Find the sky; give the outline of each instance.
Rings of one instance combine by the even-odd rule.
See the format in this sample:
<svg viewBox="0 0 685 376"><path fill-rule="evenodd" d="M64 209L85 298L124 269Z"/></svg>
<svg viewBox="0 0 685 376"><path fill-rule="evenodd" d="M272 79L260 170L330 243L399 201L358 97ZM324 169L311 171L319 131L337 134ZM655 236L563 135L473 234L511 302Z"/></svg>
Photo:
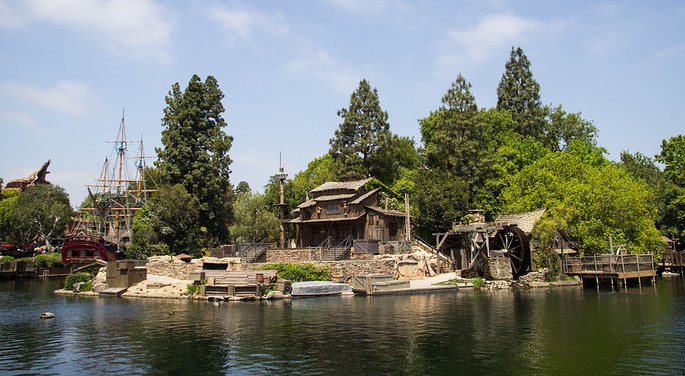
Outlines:
<svg viewBox="0 0 685 376"><path fill-rule="evenodd" d="M29 175L50 159L49 181L66 189L73 207L78 207L87 194L86 187L98 178L124 115L128 139L143 141L146 156L154 157L161 144L162 119L166 96L174 82L185 88L192 75L215 76L224 94L226 133L233 136L231 184L246 181L254 191L260 191L282 163L290 177L305 169L310 161L328 152L329 142L342 120L336 111L349 106L350 96L364 78L377 90L382 109L388 113L392 132L421 142L419 120L441 106L441 99L460 72L470 83L479 108L496 106L496 90L512 47L521 47L531 62L532 75L539 83L543 105L562 105L567 112L580 112L598 128L598 144L607 149L609 159L617 160L623 150L652 157L660 152L661 141L685 132L682 114L682 91L685 86L685 3L678 1L530 1L486 0L480 1L328 0L198 1L111 0L0 0L0 176L5 182Z"/></svg>

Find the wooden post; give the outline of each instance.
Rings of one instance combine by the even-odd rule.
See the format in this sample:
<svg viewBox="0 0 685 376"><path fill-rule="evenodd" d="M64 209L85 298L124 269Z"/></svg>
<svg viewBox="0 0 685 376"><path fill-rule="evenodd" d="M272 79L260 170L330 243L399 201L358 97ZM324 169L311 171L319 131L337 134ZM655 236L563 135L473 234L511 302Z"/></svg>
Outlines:
<svg viewBox="0 0 685 376"><path fill-rule="evenodd" d="M411 229L410 218L409 201L409 197L408 193L405 193L405 240L408 242L412 241L411 240Z"/></svg>

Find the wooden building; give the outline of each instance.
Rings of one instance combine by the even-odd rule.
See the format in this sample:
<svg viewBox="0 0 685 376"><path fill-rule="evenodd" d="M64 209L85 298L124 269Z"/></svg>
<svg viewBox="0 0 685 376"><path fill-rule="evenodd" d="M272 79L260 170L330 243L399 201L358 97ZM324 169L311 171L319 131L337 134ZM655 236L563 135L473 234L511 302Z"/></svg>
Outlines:
<svg viewBox="0 0 685 376"><path fill-rule="evenodd" d="M338 243L349 238L356 240L370 240L377 241L382 244L404 240L404 229L405 213L399 211L385 209L380 206L380 188L367 189L370 178L361 180L345 182L327 182L311 191L311 199L297 206L294 212L294 219L287 222L295 225L297 230L297 237L296 241L298 247L316 247L327 241Z"/></svg>

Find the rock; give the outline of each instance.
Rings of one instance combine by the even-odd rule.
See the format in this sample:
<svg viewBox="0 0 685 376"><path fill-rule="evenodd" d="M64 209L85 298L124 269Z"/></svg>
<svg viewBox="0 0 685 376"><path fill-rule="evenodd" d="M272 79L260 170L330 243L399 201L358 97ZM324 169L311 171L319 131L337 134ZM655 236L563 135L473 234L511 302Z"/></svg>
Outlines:
<svg viewBox="0 0 685 376"><path fill-rule="evenodd" d="M85 283L83 282L77 282L79 283L74 283L72 287L72 291L75 293L79 293L81 290L81 289Z"/></svg>
<svg viewBox="0 0 685 376"><path fill-rule="evenodd" d="M40 315L40 319L50 319L54 318L54 314L50 312L45 312Z"/></svg>

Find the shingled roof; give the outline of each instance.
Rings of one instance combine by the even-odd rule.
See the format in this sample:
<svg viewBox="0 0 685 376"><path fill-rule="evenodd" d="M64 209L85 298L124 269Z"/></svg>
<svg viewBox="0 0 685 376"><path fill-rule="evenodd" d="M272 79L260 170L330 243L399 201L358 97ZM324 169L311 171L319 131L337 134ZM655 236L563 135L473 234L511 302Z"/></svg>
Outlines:
<svg viewBox="0 0 685 376"><path fill-rule="evenodd" d="M372 179L369 178L361 180L346 182L327 182L312 190L311 193L319 193L332 190L350 190L355 192L361 188Z"/></svg>
<svg viewBox="0 0 685 376"><path fill-rule="evenodd" d="M496 218L495 222L506 222L510 223L515 224L528 235L532 230L534 228L535 224L542 216L545 213L546 209L540 209L530 212L520 213L502 214Z"/></svg>

